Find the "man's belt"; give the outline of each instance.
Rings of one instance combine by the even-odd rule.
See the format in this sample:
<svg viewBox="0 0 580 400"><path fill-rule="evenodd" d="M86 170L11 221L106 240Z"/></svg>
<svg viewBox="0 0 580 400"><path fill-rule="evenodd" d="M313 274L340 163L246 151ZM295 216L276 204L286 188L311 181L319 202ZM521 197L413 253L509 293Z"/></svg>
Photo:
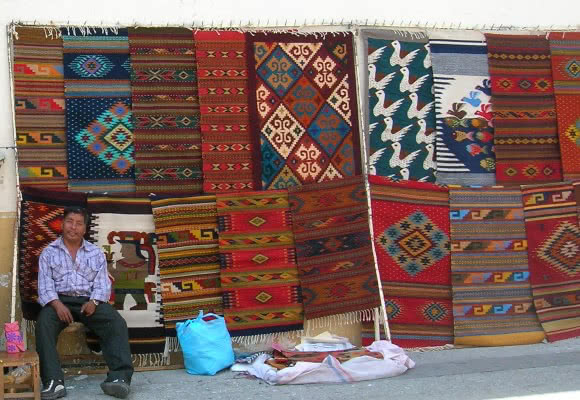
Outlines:
<svg viewBox="0 0 580 400"><path fill-rule="evenodd" d="M59 295L71 297L90 297L90 294L88 294L81 292L75 291L72 291L68 292L64 292L58 293Z"/></svg>

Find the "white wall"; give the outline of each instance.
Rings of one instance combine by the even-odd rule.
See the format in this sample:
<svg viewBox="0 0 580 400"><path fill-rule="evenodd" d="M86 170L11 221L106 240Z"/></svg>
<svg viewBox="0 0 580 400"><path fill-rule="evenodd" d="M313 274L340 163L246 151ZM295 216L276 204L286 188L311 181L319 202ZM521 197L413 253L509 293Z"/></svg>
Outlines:
<svg viewBox="0 0 580 400"><path fill-rule="evenodd" d="M6 27L13 21L44 24L113 25L195 25L234 26L251 24L264 26L304 24L313 25L342 21L362 24L440 26L482 27L483 25L531 27L566 27L578 24L580 6L577 0L488 0L482 1L448 0L295 0L286 2L282 0L102 0L98 2L75 0L59 0L50 2L38 0L0 0L0 25ZM7 58L8 42L6 34L0 40L0 85L0 151L7 153L7 160L0 169L0 212L10 212L16 209L14 151L1 149L5 146L13 146L12 109Z"/></svg>

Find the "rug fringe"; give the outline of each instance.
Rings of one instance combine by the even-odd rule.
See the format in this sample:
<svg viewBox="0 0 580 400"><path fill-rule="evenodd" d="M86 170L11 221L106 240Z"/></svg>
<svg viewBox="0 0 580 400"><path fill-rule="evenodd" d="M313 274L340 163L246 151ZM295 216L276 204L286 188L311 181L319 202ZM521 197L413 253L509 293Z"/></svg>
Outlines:
<svg viewBox="0 0 580 400"><path fill-rule="evenodd" d="M34 335L36 328L36 321L32 320L23 319L23 331L24 329L26 335Z"/></svg>
<svg viewBox="0 0 580 400"><path fill-rule="evenodd" d="M168 354L171 352L180 352L181 350L180 344L178 338L176 337L166 337L166 343L165 347L164 354Z"/></svg>
<svg viewBox="0 0 580 400"><path fill-rule="evenodd" d="M450 350L455 348L456 347L452 344L445 344L447 345L437 346L420 347L412 348L404 348L405 351L410 352L428 352L437 351Z"/></svg>
<svg viewBox="0 0 580 400"><path fill-rule="evenodd" d="M346 325L350 325L365 322L370 322L374 321L375 310L378 310L378 307L373 309L369 309L358 311L356 311L333 315L307 320L307 330L309 333L312 328L329 328Z"/></svg>
<svg viewBox="0 0 580 400"><path fill-rule="evenodd" d="M278 341L283 338L298 338L304 335L305 331L303 330L294 330L296 331L279 332L247 336L239 336L231 338L232 342L238 344L248 346L248 345L265 344L270 344Z"/></svg>
<svg viewBox="0 0 580 400"><path fill-rule="evenodd" d="M145 354L132 354L132 363L138 367L159 367L169 365L169 358L165 358L163 353L149 353Z"/></svg>

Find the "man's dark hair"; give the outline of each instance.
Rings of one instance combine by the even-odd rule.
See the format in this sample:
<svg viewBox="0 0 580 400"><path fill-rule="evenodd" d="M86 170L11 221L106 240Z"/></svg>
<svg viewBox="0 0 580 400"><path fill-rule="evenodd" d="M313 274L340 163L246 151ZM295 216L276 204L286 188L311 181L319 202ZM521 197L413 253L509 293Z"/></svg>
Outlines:
<svg viewBox="0 0 580 400"><path fill-rule="evenodd" d="M78 214L83 216L84 222L87 227L89 223L89 215L86 209L81 207L66 207L64 210L64 218L65 218L70 214Z"/></svg>

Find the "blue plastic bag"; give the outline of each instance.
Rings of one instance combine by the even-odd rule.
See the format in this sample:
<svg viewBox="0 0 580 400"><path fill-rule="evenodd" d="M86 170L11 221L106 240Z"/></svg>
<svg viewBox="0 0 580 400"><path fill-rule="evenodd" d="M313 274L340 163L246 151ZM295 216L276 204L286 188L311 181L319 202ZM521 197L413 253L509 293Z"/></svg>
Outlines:
<svg viewBox="0 0 580 400"><path fill-rule="evenodd" d="M197 375L214 375L219 371L230 366L234 363L234 354L230 336L226 326L224 318L215 314L211 313L204 315L202 310L196 318L177 323L176 327L178 340L182 349L184 359L184 363L187 373ZM207 321L203 319L208 317L214 318Z"/></svg>

